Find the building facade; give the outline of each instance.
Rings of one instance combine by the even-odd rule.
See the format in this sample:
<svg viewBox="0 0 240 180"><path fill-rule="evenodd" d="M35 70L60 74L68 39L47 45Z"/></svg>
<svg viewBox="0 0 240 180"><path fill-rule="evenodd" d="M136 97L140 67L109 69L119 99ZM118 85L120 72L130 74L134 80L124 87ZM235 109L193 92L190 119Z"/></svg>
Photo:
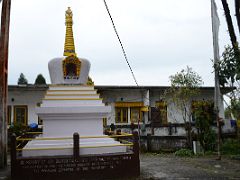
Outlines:
<svg viewBox="0 0 240 180"><path fill-rule="evenodd" d="M124 132L130 132L134 129L138 129L140 134L143 138L143 139L150 135L154 137L165 138L160 141L162 142L166 141L168 145L170 141L165 139L171 136L171 142L174 138L178 139L177 142L181 142L178 146L182 146L184 143L183 139L185 138L186 134L184 126L184 121L182 115L174 105L174 104L168 102L164 95L165 90L169 88L169 86L138 86L140 87L132 86L95 86L95 88L98 92L106 105L111 106L112 110L110 116L103 119L103 126L107 129L114 125L115 129L120 129ZM44 125L35 112L35 108L40 105L41 101L44 98L48 85L9 85L8 90L8 124L21 123L25 125L28 125L32 123L36 123L40 126ZM205 101L210 102L212 108L213 107L214 87L200 87L200 93L192 100L190 108L194 108L194 102ZM223 130L227 131L231 131L230 122L226 120ZM219 109L220 117L224 117L223 98ZM227 94L230 90L226 88L221 90L222 94ZM194 114L191 119L191 120L194 125ZM175 140L174 141L173 146L177 146Z"/></svg>

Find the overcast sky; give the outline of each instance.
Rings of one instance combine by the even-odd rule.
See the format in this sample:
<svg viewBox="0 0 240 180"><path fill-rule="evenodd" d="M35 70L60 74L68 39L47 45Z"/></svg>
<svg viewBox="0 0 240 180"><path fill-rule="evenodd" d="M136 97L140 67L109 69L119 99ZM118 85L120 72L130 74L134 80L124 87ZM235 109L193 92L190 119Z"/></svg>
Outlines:
<svg viewBox="0 0 240 180"><path fill-rule="evenodd" d="M12 0L10 35L9 64L9 75L8 80L9 84L17 84L17 80L21 72L24 73L29 83L34 83L37 74L42 73L49 84L48 61L56 57L60 57L63 55L65 35L65 11L69 5L73 12L75 47L78 56L86 58L91 62L90 74L96 85L135 85L131 74L122 54L120 47L102 0ZM203 78L205 86L213 86L214 82L212 64L211 60L213 57L210 0L106 0L109 7L125 49L139 85L170 85L169 76L174 74L187 66L191 67ZM221 23L219 40L220 46L220 52L222 53L224 46L230 43L225 20L220 0L216 0L219 15ZM228 0L230 4L231 13L234 14L234 0ZM239 37L237 29L235 29L237 36ZM236 25L235 16L232 16Z"/></svg>

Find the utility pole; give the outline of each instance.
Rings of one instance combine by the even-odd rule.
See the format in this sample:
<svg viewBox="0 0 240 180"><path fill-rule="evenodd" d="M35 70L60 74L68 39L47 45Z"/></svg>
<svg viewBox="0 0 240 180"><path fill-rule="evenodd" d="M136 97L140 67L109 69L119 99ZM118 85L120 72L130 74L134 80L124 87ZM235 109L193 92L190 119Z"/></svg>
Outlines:
<svg viewBox="0 0 240 180"><path fill-rule="evenodd" d="M7 96L8 88L7 84L8 70L8 55L9 35L10 14L10 12L11 0L2 0L2 5L1 24L0 45L0 168L2 168L6 167L7 163Z"/></svg>
<svg viewBox="0 0 240 180"><path fill-rule="evenodd" d="M217 11L215 0L211 0L211 9L212 25L213 43L214 64L215 79L214 98L214 108L216 115L216 119L218 131L217 146L218 156L218 160L221 160L220 143L221 145L220 130L221 126L220 124L219 109L220 97L221 95L219 83L219 77L218 73L219 67L219 59L220 61L219 48L218 39L220 22Z"/></svg>

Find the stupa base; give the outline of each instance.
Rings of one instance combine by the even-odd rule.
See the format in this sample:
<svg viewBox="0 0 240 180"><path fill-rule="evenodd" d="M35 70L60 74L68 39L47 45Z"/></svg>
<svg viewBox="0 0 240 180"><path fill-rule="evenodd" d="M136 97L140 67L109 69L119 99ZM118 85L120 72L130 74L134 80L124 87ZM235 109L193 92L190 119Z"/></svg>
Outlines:
<svg viewBox="0 0 240 180"><path fill-rule="evenodd" d="M71 155L73 155L73 141L72 139L64 140L38 140L37 138L27 143L27 145L23 148L22 152L22 156L25 157L48 156ZM80 143L79 144L80 150L79 154L82 155L107 154L114 153L123 153L127 151L127 147L120 144L120 142L113 140L115 139L109 138L92 138L90 139L80 139Z"/></svg>

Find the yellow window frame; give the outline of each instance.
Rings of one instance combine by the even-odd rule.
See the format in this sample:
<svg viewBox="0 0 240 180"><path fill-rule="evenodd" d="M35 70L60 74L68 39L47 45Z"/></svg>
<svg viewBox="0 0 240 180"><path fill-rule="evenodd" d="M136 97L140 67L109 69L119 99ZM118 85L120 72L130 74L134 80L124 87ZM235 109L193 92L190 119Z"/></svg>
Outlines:
<svg viewBox="0 0 240 180"><path fill-rule="evenodd" d="M142 121L142 114L141 107L130 107L130 119L131 123L137 122L139 121L133 121L133 109L137 109L138 111L138 118L141 123Z"/></svg>
<svg viewBox="0 0 240 180"><path fill-rule="evenodd" d="M158 101L155 103L157 108L159 108L159 109L161 116L162 120L162 124L168 124L167 108L167 103L163 101ZM161 114L164 113L164 115Z"/></svg>
<svg viewBox="0 0 240 180"><path fill-rule="evenodd" d="M118 121L118 117L119 116L115 117L115 122L118 123L128 123L128 108L126 107L116 107L115 110L115 114L118 114L120 110L120 121ZM126 121L124 121L124 111L126 114L125 113Z"/></svg>
<svg viewBox="0 0 240 180"><path fill-rule="evenodd" d="M24 108L24 114L25 112L24 121L24 125L27 125L28 113L28 106L26 105L15 105L14 108L14 123L17 123L17 116L16 111L17 113L17 108Z"/></svg>
<svg viewBox="0 0 240 180"><path fill-rule="evenodd" d="M107 118L105 118L107 117L103 118L103 127L106 127L107 125Z"/></svg>
<svg viewBox="0 0 240 180"><path fill-rule="evenodd" d="M11 106L7 106L7 119L8 125L11 125L11 118L12 116L11 117L12 113L11 110L12 112L12 107Z"/></svg>

